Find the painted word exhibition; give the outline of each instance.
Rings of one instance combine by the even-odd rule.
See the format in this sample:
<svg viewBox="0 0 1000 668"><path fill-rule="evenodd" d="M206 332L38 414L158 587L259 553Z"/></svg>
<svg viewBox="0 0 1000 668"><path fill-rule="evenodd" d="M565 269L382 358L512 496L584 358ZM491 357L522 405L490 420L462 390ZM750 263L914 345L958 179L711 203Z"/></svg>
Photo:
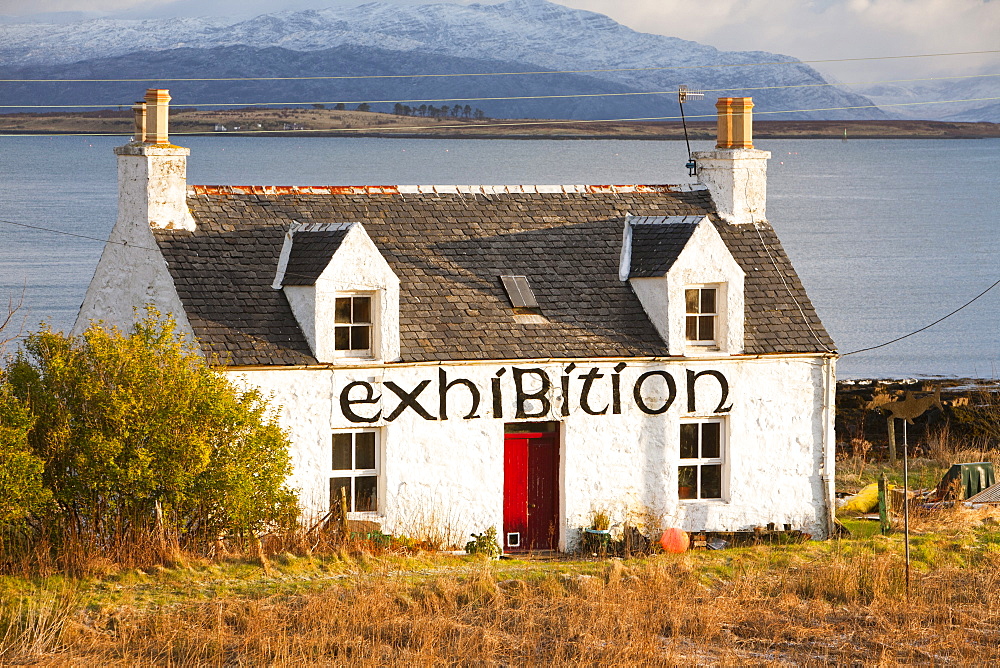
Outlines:
<svg viewBox="0 0 1000 668"><path fill-rule="evenodd" d="M393 422L407 411L412 411L425 420L446 420L450 418L448 406L450 393L465 392L469 400L469 409L460 419L482 419L480 408L484 400L482 388L470 379L461 377L449 378L447 369L438 367L436 393L428 389L434 381L425 378L409 389L391 381L374 382L354 381L344 385L338 397L343 417L353 423ZM557 378L562 397L572 397L571 388L575 390L576 401L564 400L559 407L559 416L569 416L574 407L589 415L622 414L622 371L628 366L623 361L609 370L595 366L585 370L571 362ZM494 420L504 418L504 393L513 390L514 419L540 418L549 415L553 405L551 395L554 385L547 370L540 368L512 367L506 380L509 367L500 367L490 380L489 396ZM658 415L666 412L678 397L678 383L669 371L652 369L639 375L630 388L631 402L645 415ZM688 413L698 411L695 388L701 379L717 382L721 397L713 413L727 413L733 405L727 405L730 389L726 376L720 371L712 369L697 371L686 369L684 384ZM601 382L605 391L610 383L610 400L597 401L593 396L600 394ZM396 402L391 411L385 412L385 398ZM375 388L381 384L381 393Z"/></svg>

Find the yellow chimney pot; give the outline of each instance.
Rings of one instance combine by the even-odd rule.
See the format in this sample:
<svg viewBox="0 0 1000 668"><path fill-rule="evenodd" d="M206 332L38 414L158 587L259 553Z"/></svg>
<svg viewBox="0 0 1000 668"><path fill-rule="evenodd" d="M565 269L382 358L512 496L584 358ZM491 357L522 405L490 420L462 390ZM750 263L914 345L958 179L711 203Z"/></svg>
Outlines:
<svg viewBox="0 0 1000 668"><path fill-rule="evenodd" d="M729 97L722 97L717 100L716 106L717 112L717 143L716 148L723 149L732 148L732 137L733 133L732 128L732 106L733 98Z"/></svg>
<svg viewBox="0 0 1000 668"><path fill-rule="evenodd" d="M740 97L738 98L732 98L732 112L733 116L732 127L732 148L753 149L752 136L752 109L754 105L751 97Z"/></svg>
<svg viewBox="0 0 1000 668"><path fill-rule="evenodd" d="M754 105L751 97L724 97L718 99L716 106L718 114L717 119L718 127L716 148L723 149L752 149L752 109Z"/></svg>
<svg viewBox="0 0 1000 668"><path fill-rule="evenodd" d="M134 121L135 129L133 141L140 143L145 142L146 134L146 102L138 100L132 108L134 116Z"/></svg>
<svg viewBox="0 0 1000 668"><path fill-rule="evenodd" d="M168 89L147 89L144 99L147 107L147 130L145 134L145 142L160 144L169 144L168 122L170 97Z"/></svg>

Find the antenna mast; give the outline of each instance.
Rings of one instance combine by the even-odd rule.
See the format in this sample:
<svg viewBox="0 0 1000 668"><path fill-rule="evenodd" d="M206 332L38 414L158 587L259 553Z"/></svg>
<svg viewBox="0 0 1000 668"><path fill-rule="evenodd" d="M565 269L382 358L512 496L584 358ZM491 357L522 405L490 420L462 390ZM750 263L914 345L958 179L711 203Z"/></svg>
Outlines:
<svg viewBox="0 0 1000 668"><path fill-rule="evenodd" d="M689 171L689 176L696 176L696 164L692 156L685 116L684 111L684 103L690 99L704 99L704 93L694 92L690 91L688 85L679 85L677 93L688 156L688 160L685 165Z"/></svg>

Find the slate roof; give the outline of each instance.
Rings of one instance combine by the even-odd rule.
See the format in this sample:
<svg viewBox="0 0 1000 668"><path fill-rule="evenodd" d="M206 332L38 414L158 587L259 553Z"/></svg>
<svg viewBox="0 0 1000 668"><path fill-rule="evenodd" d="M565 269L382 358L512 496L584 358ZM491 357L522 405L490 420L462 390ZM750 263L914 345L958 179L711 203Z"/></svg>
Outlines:
<svg viewBox="0 0 1000 668"><path fill-rule="evenodd" d="M632 226L630 277L637 278L659 277L664 275L674 263L693 233L703 216L686 216L675 219L664 217L631 217L627 220Z"/></svg>
<svg viewBox="0 0 1000 668"><path fill-rule="evenodd" d="M283 285L306 286L315 284L316 280L328 265L331 257L336 252L348 231L346 227L342 229L327 231L299 231L294 234L291 250L282 282Z"/></svg>
<svg viewBox="0 0 1000 668"><path fill-rule="evenodd" d="M197 231L153 230L192 326L206 354L231 365L294 365L315 363L282 291L270 288L286 229L293 223L361 223L401 281L400 310L401 357L404 362L468 360L664 356L669 353L628 284L617 279L625 214L641 216L702 216L713 213L709 192L662 186L553 188L544 192L509 192L504 187L428 192L400 187L270 188L196 186L189 190L188 204L197 223ZM746 352L753 354L825 351L833 347L772 229L767 224L734 228L710 216L746 274ZM500 275L524 275L531 282L543 319L515 321Z"/></svg>

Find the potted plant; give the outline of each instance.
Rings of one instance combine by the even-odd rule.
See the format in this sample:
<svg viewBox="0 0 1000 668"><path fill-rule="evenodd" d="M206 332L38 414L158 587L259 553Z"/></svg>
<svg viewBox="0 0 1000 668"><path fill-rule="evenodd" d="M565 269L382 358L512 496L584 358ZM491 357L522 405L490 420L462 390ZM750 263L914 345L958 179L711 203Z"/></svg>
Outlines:
<svg viewBox="0 0 1000 668"><path fill-rule="evenodd" d="M690 466L679 467L678 478L678 498L682 500L687 499L693 499L697 498L696 489L696 467Z"/></svg>
<svg viewBox="0 0 1000 668"><path fill-rule="evenodd" d="M611 535L610 526L610 516L606 511L600 510L591 511L591 526L583 530L584 534L584 547L588 552L606 554Z"/></svg>

